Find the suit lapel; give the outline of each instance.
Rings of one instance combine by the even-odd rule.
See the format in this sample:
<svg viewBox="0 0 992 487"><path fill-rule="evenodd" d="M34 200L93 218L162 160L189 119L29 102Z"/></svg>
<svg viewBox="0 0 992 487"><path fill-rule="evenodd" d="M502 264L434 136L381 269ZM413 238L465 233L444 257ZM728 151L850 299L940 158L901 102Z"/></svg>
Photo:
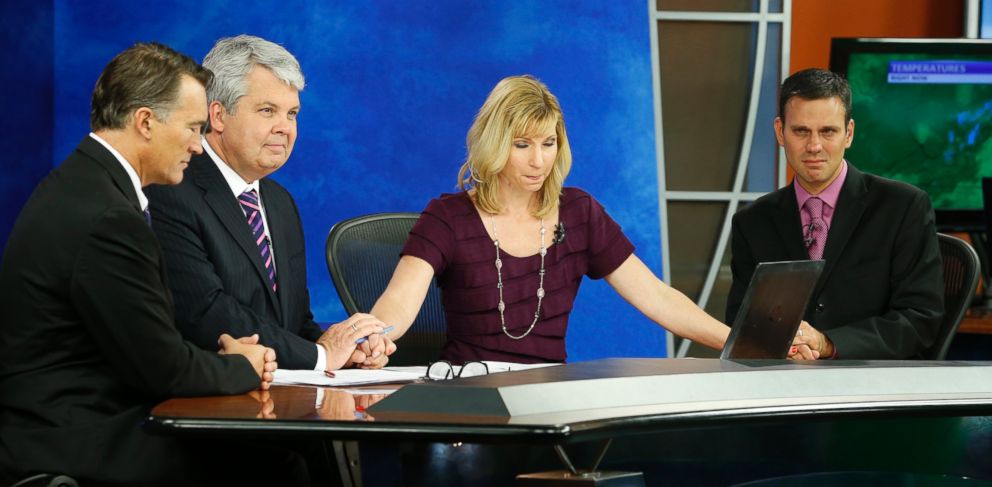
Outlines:
<svg viewBox="0 0 992 487"><path fill-rule="evenodd" d="M198 186L204 191L204 202L214 213L229 234L254 267L258 278L263 282L274 309L281 313L279 300L268 284L268 274L264 267L264 263L247 222L244 213L223 176L211 158L204 153L193 157L185 174Z"/></svg>
<svg viewBox="0 0 992 487"><path fill-rule="evenodd" d="M285 227L292 217L289 213L293 210L288 207L288 202L282 199L273 187L274 183L266 178L259 180L260 195L265 212L276 265L276 277L280 290L287 290L282 284L292 282L292 270L290 265L289 238ZM282 316L289 316L288 307L289 299L280 299Z"/></svg>
<svg viewBox="0 0 992 487"><path fill-rule="evenodd" d="M93 160L107 171L114 184L131 204L143 220L144 217L137 194L131 179L116 157L101 144L87 135L77 147L78 150ZM158 266L160 273L160 279L163 284L167 299L171 307L172 295L169 285L163 253L159 250Z"/></svg>
<svg viewBox="0 0 992 487"><path fill-rule="evenodd" d="M825 267L814 293L815 296L824 286L828 280L831 273L838 263L845 247L848 243L866 208L866 195L867 191L862 174L852 165L848 163L848 172L839 196L828 233L826 246L824 250Z"/></svg>
<svg viewBox="0 0 992 487"><path fill-rule="evenodd" d="M775 227L779 234L780 240L785 243L787 255L790 260L806 260L810 257L803 243L801 223L794 189L791 184L787 189L779 194L781 199L775 207L775 212L772 217Z"/></svg>
<svg viewBox="0 0 992 487"><path fill-rule="evenodd" d="M126 171L116 157L101 144L90 136L86 136L77 147L78 150L96 162L108 172L113 182L133 206L139 214L142 212L135 188L131 180Z"/></svg>

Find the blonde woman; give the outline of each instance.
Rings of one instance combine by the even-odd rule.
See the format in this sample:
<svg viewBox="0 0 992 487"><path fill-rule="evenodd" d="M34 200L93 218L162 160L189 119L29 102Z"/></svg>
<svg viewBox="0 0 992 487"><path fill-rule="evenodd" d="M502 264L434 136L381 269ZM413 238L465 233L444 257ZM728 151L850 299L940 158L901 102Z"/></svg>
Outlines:
<svg viewBox="0 0 992 487"><path fill-rule="evenodd" d="M543 83L527 75L500 80L483 104L467 136L468 156L458 175L461 192L443 195L431 201L413 228L390 283L370 313L395 327L388 338L399 339L415 318L426 295L432 277L437 276L447 319L448 339L441 358L457 363L476 360L493 360L527 363L565 361L565 335L573 302L583 277L604 278L619 294L649 318L674 333L713 348L721 348L730 329L708 315L678 291L659 280L633 252L635 248L594 197L580 189L563 185L573 163L559 102Z"/></svg>

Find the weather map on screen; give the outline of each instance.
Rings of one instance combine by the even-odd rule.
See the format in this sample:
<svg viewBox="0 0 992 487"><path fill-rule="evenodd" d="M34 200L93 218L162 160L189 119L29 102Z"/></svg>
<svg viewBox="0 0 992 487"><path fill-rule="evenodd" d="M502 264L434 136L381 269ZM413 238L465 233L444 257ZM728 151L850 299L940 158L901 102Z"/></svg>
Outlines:
<svg viewBox="0 0 992 487"><path fill-rule="evenodd" d="M928 193L935 208L950 210L982 208L981 177L992 176L992 45L986 45L986 53L956 52L945 45L937 49L921 44L916 46L900 46L892 52L852 48L847 57L846 74L853 92L852 115L855 121L855 139L845 156L856 166L871 173L907 182L923 189Z"/></svg>

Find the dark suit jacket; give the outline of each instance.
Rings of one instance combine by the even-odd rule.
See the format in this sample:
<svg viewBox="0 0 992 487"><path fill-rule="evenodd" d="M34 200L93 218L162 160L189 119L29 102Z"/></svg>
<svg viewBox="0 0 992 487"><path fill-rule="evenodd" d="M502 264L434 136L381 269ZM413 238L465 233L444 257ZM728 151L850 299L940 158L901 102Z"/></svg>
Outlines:
<svg viewBox="0 0 992 487"><path fill-rule="evenodd" d="M318 355L314 343L322 331L313 320L306 281L305 241L297 208L291 196L281 185L267 178L260 179L260 194L265 211L276 263L278 293L272 291L262 259L239 203L215 163L204 153L191 159L182 183L175 186L155 186L147 189L153 221L152 227L161 242L176 304L177 327L188 339L206 349L217 349L217 335L226 332L238 337L259 333L261 343L276 350L279 367L293 369L312 369Z"/></svg>
<svg viewBox="0 0 992 487"><path fill-rule="evenodd" d="M63 472L89 481L131 484L165 483L183 478L188 462L174 440L146 434L139 428L151 405L170 397L242 393L257 388L260 380L246 358L207 352L184 340L174 326L173 302L163 276L160 249L139 208L135 189L118 161L99 143L87 136L61 166L53 171L39 184L18 217L7 243L0 269L0 307L5 315L0 322L0 364L0 471L21 475L34 472Z"/></svg>
<svg viewBox="0 0 992 487"><path fill-rule="evenodd" d="M838 199L824 251L825 269L815 288L804 319L827 335L835 343L840 359L899 359L916 357L934 341L943 313L943 290L942 267L936 235L933 210L926 193L910 185L863 173L850 164ZM728 300L726 322L733 323L756 265L760 262L809 259L804 245L798 207L793 184L762 197L736 214L732 226L732 260L733 282Z"/></svg>

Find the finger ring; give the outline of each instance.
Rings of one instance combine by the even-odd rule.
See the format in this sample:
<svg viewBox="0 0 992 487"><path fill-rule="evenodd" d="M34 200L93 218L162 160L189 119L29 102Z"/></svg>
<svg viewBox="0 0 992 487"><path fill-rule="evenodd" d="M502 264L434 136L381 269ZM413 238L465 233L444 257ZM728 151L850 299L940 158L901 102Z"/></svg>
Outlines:
<svg viewBox="0 0 992 487"><path fill-rule="evenodd" d="M352 330L357 332L357 327L356 323L351 323L350 327L351 325Z"/></svg>
<svg viewBox="0 0 992 487"><path fill-rule="evenodd" d="M800 329L798 331L798 336L803 336L803 331L804 330Z"/></svg>

